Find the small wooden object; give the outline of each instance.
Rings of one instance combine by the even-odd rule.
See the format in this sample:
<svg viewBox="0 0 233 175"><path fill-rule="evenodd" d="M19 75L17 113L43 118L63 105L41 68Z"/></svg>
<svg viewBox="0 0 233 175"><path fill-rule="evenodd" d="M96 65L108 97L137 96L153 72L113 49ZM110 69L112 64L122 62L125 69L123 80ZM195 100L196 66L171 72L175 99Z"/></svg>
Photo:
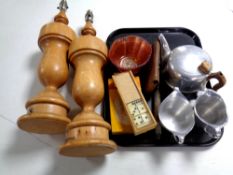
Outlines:
<svg viewBox="0 0 233 175"><path fill-rule="evenodd" d="M161 101L160 90L158 86L157 86L154 91L153 94L154 100L152 100L152 111L154 112L152 112L157 122L158 120L159 122L158 110L159 112L159 107L161 103ZM157 125L155 132L156 132L156 136L159 140L160 138L162 133L162 129L160 124L158 122Z"/></svg>
<svg viewBox="0 0 233 175"><path fill-rule="evenodd" d="M112 134L132 134L133 132L133 130L130 122L126 112L119 95L112 79L109 79L108 82L109 100L110 110L110 114L112 130ZM139 90L141 91L141 88L140 79L138 76L134 78L135 80L135 82Z"/></svg>
<svg viewBox="0 0 233 175"><path fill-rule="evenodd" d="M86 15L86 24L82 31L82 35L74 40L71 45L69 51L69 58L71 62L75 69L75 75L72 90L72 94L75 100L81 107L82 111L74 117L73 121L68 125L66 135L66 143L60 147L60 154L67 156L80 157L95 156L99 156L107 154L112 152L116 150L116 145L113 141L109 140L109 131L111 128L109 124L103 120L101 116L95 112L95 108L101 101L104 95L104 86L102 74L101 70L106 61L107 51L107 47L103 41L95 37L96 32L92 25L93 15L89 10Z"/></svg>
<svg viewBox="0 0 233 175"><path fill-rule="evenodd" d="M132 127L134 131L134 135L138 135L146 132L150 130L155 128L157 124L143 95L141 91L137 88L132 72L130 71L131 72L126 72L118 74L112 76L113 80L118 91L126 111L130 120Z"/></svg>
<svg viewBox="0 0 233 175"><path fill-rule="evenodd" d="M211 67L212 69L211 63L210 65L208 61L204 61L199 65L198 70L205 74L206 74L210 73Z"/></svg>
<svg viewBox="0 0 233 175"><path fill-rule="evenodd" d="M38 43L43 53L42 59L39 66L38 71L39 77L41 82L46 88L35 97L29 100L26 104L26 106L28 113L22 116L18 120L18 127L26 131L43 134L54 134L66 132L65 131L66 126L71 120L67 117L67 113L69 109L68 103L65 100L59 93L57 90L60 87L65 83L68 77L67 51L72 40L74 39L75 35L74 31L69 27L67 26L68 20L65 14L67 7L66 1L62 0L59 7L60 11L54 18L54 22L47 24L43 26L40 32Z"/></svg>
<svg viewBox="0 0 233 175"><path fill-rule="evenodd" d="M151 58L148 66L149 66L148 72L147 79L145 83L145 92L149 94L153 92L158 86L160 81L160 74L159 70L160 60L160 44L159 40L156 40L152 47L152 58Z"/></svg>
<svg viewBox="0 0 233 175"><path fill-rule="evenodd" d="M216 91L221 88L226 84L226 79L225 77L221 71L213 73L210 73L211 68L212 68L211 64L210 64L206 61L204 61L199 65L198 70L205 74L208 74L207 81L208 81L214 78L218 80L218 82L211 88Z"/></svg>

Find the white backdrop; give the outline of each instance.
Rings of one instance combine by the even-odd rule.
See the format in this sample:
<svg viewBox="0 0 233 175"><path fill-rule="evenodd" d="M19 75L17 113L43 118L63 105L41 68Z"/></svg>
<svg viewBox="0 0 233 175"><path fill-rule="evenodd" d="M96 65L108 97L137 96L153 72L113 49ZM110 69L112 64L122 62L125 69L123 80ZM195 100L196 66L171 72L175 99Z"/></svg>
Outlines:
<svg viewBox="0 0 233 175"><path fill-rule="evenodd" d="M1 82L0 93L0 174L9 175L22 174L38 175L91 174L100 175L115 174L119 175L134 174L195 174L228 175L233 174L232 161L233 143L232 139L233 127L232 119L233 113L232 103L233 77L232 65L233 55L233 25L232 0L227 0L121 0L68 0L69 8L67 15L70 21L70 26L77 31L84 23L84 16L87 9L92 9L95 15L94 22L98 37L105 40L113 30L124 27L187 27L199 35L204 49L209 53L213 60L214 71L221 70L226 76L228 81L226 86L219 91L226 103L229 116L229 121L225 128L225 132L222 139L215 146L208 148L129 148L120 148L114 153L102 158L69 158L58 155L58 146L64 142L64 136L47 136L27 133L18 129L16 125L17 118L26 112L24 105L27 100L38 93L42 88L37 77L36 71L41 54L37 44L38 35L41 27L52 20L57 11L58 0L0 0L0 78ZM67 86L62 88L62 92L68 99L74 109L77 107L67 91Z"/></svg>

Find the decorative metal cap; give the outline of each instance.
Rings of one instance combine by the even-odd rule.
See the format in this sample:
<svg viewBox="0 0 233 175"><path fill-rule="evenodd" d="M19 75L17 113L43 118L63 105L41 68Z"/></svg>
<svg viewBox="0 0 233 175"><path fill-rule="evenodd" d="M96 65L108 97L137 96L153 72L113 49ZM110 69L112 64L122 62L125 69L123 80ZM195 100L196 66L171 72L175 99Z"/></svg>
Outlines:
<svg viewBox="0 0 233 175"><path fill-rule="evenodd" d="M57 22L63 23L67 25L69 23L68 18L67 19L65 12L66 14L66 10L68 9L67 1L65 0L61 0L59 6L57 8L61 11L55 16L54 21Z"/></svg>
<svg viewBox="0 0 233 175"><path fill-rule="evenodd" d="M86 12L85 19L86 23L84 27L81 32L82 35L90 35L94 36L96 35L96 31L92 25L94 16L91 10L89 10Z"/></svg>
<svg viewBox="0 0 233 175"><path fill-rule="evenodd" d="M85 17L85 21L88 22L88 21L92 23L93 23L93 20L94 16L91 10L88 10L86 13Z"/></svg>
<svg viewBox="0 0 233 175"><path fill-rule="evenodd" d="M61 2L60 2L58 7L57 8L61 11L66 11L68 8L67 1L65 0L61 0Z"/></svg>

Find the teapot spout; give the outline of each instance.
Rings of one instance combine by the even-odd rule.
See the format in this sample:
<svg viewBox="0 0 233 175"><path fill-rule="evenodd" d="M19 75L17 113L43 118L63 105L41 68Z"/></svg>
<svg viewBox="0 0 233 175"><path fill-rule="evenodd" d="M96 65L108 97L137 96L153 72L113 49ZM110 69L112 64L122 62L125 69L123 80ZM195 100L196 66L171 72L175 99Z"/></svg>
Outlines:
<svg viewBox="0 0 233 175"><path fill-rule="evenodd" d="M170 55L171 51L167 41L164 35L161 33L160 35L159 33L158 39L160 43L161 47L161 58L162 64L166 64Z"/></svg>

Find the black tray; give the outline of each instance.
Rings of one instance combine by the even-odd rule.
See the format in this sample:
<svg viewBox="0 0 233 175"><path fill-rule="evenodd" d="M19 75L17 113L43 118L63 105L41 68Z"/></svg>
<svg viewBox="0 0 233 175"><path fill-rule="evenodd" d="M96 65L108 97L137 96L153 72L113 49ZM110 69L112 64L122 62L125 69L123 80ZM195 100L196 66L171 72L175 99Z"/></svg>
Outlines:
<svg viewBox="0 0 233 175"><path fill-rule="evenodd" d="M203 129L195 125L192 131L186 136L184 144L179 145L175 141L172 134L164 128L162 126L162 131L160 136L156 135L155 131L153 130L138 136L130 135L132 134L112 135L110 132L110 138L116 142L120 146L153 146L151 147L160 146L210 146L218 142L221 138L223 134L223 130L220 138L216 139L211 138L205 133ZM159 33L163 33L167 40L171 49L181 45L195 45L201 47L201 43L199 37L192 31L188 29L184 28L122 28L124 29L119 29L111 33L108 37L106 42L109 48L114 40L120 37L131 35L136 35L141 37L145 39L152 44L157 38ZM108 87L107 81L111 76L114 72L117 72L116 68L110 63L105 66L104 75L105 91L105 95L103 105L103 118L111 124L109 106ZM161 100L162 100L173 90L168 87L161 76L160 86ZM196 94L192 94L187 97L190 98L194 98ZM153 104L153 98L146 96L147 101L151 98ZM144 75L139 75L140 77Z"/></svg>

